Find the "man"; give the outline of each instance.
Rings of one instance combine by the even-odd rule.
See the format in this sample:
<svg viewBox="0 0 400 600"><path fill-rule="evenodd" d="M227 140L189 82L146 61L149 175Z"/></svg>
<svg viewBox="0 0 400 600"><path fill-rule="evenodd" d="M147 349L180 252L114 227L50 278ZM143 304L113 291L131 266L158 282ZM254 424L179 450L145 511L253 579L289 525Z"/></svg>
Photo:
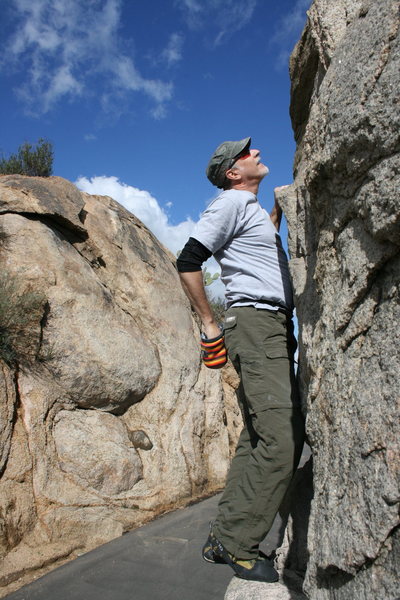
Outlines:
<svg viewBox="0 0 400 600"><path fill-rule="evenodd" d="M246 138L240 141L222 143L210 158L206 173L210 181L223 190L205 211L179 257L177 265L183 287L203 325L203 360L208 367L220 367L226 362L224 340L230 357L240 377L238 400L243 414L244 426L228 476L225 490L219 503L217 516L211 527L210 535L203 549L203 557L206 561L228 563L238 576L250 580L273 582L279 579L271 561L259 549L259 545L269 531L299 460L303 444L304 428L296 390L293 358L296 346L292 321L293 301L286 256L278 233L282 214L279 206L275 205L270 215L260 206L257 196L259 186L269 169L261 162L259 150L250 148L252 139ZM204 289L201 264L213 254L221 267L221 278L224 284L227 308L223 332L215 321Z"/></svg>

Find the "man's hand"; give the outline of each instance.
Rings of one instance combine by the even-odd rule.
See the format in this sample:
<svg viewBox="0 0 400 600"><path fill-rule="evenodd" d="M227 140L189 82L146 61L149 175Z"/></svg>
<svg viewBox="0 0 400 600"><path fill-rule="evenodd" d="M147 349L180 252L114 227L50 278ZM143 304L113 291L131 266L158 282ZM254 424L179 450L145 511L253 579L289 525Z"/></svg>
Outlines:
<svg viewBox="0 0 400 600"><path fill-rule="evenodd" d="M211 339L215 338L221 334L221 330L219 326L214 322L208 325L203 324L203 329L205 336L207 339Z"/></svg>
<svg viewBox="0 0 400 600"><path fill-rule="evenodd" d="M282 210L278 204L276 200L275 199L275 203L273 209L271 210L270 217L271 221L279 233L282 216Z"/></svg>

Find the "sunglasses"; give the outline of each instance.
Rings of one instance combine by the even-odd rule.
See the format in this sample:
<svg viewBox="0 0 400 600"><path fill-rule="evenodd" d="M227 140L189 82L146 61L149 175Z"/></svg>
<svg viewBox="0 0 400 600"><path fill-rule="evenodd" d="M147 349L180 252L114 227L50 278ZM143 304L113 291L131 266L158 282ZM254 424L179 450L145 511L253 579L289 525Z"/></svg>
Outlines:
<svg viewBox="0 0 400 600"><path fill-rule="evenodd" d="M241 160L251 156L251 153L247 151L246 153L240 154L234 158L232 160L230 164L229 169L239 160Z"/></svg>

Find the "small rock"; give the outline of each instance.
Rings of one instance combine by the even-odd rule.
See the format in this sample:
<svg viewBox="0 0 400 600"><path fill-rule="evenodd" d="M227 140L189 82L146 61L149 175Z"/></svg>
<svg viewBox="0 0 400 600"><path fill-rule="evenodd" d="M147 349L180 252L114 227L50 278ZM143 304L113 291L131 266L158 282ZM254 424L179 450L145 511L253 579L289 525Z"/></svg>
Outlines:
<svg viewBox="0 0 400 600"><path fill-rule="evenodd" d="M146 433L140 429L135 431L129 431L129 437L132 443L135 448L139 448L145 450L150 450L153 448L153 444Z"/></svg>

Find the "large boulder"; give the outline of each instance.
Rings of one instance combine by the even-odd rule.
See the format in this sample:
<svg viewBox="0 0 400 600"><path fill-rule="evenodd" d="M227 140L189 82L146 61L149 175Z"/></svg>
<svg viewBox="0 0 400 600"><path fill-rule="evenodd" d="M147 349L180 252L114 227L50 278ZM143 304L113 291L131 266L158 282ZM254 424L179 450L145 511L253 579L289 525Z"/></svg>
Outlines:
<svg viewBox="0 0 400 600"><path fill-rule="evenodd" d="M222 488L240 423L233 407L234 387L221 379L221 372L205 370L200 360L198 328L179 283L173 257L139 220L112 199L80 193L73 184L55 176L47 179L3 175L0 179L0 268L5 277L0 277L0 301L11 296L0 325L2 355L8 362L1 361L0 380L0 498L0 585L6 585L25 574L109 540L163 512Z"/></svg>
<svg viewBox="0 0 400 600"><path fill-rule="evenodd" d="M294 185L277 189L277 197L288 218L292 272L300 331L300 379L307 420L307 434L313 453L314 494L308 530L308 562L304 589L312 600L393 599L399 597L398 568L400 563L399 492L400 307L399 302L400 261L399 148L400 117L398 99L400 83L399 0L315 0L309 10L307 26L291 57L292 98L291 113L297 144ZM291 554L291 567L296 568Z"/></svg>

